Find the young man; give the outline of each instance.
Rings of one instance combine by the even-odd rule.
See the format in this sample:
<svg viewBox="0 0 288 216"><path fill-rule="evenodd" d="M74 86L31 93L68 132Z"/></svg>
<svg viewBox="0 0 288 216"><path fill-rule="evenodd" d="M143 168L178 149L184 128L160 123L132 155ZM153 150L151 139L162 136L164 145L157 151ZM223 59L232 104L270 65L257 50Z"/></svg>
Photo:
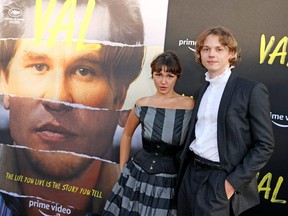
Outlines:
<svg viewBox="0 0 288 216"><path fill-rule="evenodd" d="M0 30L0 57L1 83L4 95L4 107L10 111L10 131L15 145L1 145L0 152L1 181L0 188L4 193L5 203L15 215L56 215L60 209L70 215L85 215L89 213L101 213L106 196L118 177L116 165L105 160L111 160L113 137L129 85L140 73L144 56L144 29L138 1L60 1L40 1L3 1L3 11ZM14 20L21 23L11 23L11 14L18 15ZM25 177L33 179L35 184L29 184ZM84 194L83 189L91 191L90 195Z"/></svg>
<svg viewBox="0 0 288 216"><path fill-rule="evenodd" d="M206 30L198 36L196 48L196 61L208 70L205 75L207 82L200 91L194 110L186 143L181 158L181 167L178 182L180 186L178 194L178 214L182 216L222 216L237 215L259 203L259 197L257 187L256 175L269 159L274 149L274 141L271 121L269 113L270 109L268 91L264 85L255 81L251 81L235 76L231 69L239 62L240 58L236 40L228 29L221 27L215 27Z"/></svg>

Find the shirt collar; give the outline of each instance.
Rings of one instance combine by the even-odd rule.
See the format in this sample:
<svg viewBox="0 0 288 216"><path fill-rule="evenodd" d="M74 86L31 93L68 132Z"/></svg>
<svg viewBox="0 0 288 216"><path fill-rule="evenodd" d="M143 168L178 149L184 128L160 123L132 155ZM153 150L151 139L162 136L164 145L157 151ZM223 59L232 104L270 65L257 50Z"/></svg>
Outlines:
<svg viewBox="0 0 288 216"><path fill-rule="evenodd" d="M231 69L232 67L228 68L227 68L224 72L219 75L212 78L209 77L209 73L207 71L205 74L205 80L211 83L212 84L214 84L226 82L228 81L229 77L231 74Z"/></svg>

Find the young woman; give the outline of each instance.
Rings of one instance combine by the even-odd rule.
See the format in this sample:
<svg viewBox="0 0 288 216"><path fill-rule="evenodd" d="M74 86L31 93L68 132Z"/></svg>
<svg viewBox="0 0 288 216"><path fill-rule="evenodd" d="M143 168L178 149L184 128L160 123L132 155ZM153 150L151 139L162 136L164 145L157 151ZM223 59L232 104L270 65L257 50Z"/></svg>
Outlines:
<svg viewBox="0 0 288 216"><path fill-rule="evenodd" d="M151 96L141 98L137 101L134 109L132 109L122 135L120 147L120 168L122 173L105 205L104 211L102 215L131 215L152 216L177 215L174 197L174 191L178 169L178 165L176 156L181 148L185 138L194 105L194 100L190 97L180 95L174 91L175 84L181 73L181 66L178 58L174 52L170 51L166 51L155 58L151 64L151 72L154 83L157 90L155 94ZM133 157L129 161L130 150L132 137L135 130L140 123L142 131L143 148Z"/></svg>

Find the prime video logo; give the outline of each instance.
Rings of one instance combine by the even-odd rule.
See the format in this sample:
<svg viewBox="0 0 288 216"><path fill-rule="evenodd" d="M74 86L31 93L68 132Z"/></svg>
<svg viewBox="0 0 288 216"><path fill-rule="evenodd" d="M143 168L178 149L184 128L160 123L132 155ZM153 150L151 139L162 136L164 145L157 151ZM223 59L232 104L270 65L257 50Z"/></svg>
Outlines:
<svg viewBox="0 0 288 216"><path fill-rule="evenodd" d="M288 115L278 114L277 114L270 112L271 119L273 124L279 127L287 128L288 126Z"/></svg>
<svg viewBox="0 0 288 216"><path fill-rule="evenodd" d="M185 40L179 40L178 45L179 47L183 46L187 46L189 50L193 51L194 53L195 51L195 49L196 41L187 39Z"/></svg>

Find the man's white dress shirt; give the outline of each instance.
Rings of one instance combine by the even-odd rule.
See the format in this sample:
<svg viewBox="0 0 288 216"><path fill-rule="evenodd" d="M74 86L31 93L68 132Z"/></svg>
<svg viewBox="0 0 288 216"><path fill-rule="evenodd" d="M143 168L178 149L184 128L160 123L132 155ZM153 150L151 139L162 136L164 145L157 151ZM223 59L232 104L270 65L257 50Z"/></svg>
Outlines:
<svg viewBox="0 0 288 216"><path fill-rule="evenodd" d="M218 111L223 92L230 75L231 75L231 71L228 67L224 72L217 76L211 79L209 77L209 73L207 72L205 73L206 79L210 84L206 90L202 98L197 115L197 121L195 127L195 133L196 139L190 144L189 149L199 156L216 162L220 162L219 157L217 138L217 123Z"/></svg>

